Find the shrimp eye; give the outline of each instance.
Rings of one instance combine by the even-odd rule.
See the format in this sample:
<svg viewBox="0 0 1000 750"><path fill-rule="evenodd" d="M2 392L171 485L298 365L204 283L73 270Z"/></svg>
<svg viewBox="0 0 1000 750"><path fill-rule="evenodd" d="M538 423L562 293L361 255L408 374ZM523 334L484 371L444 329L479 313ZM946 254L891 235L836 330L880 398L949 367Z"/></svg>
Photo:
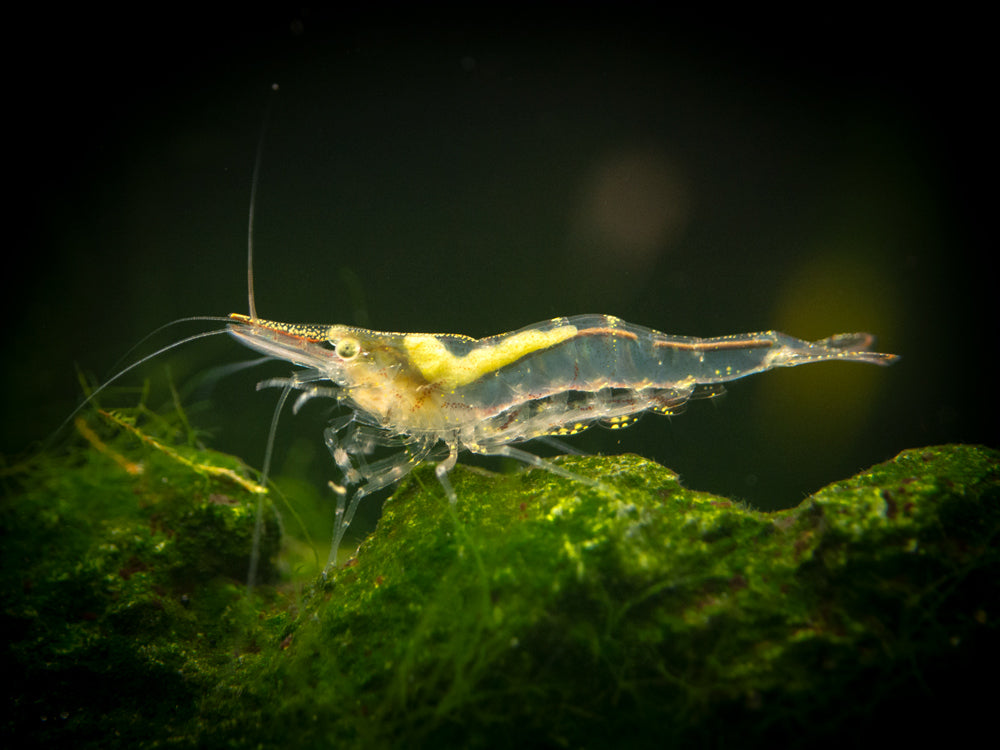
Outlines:
<svg viewBox="0 0 1000 750"><path fill-rule="evenodd" d="M336 347L336 351L339 356L344 359L352 359L359 353L360 349L359 343L356 339L350 338L344 338L337 342Z"/></svg>

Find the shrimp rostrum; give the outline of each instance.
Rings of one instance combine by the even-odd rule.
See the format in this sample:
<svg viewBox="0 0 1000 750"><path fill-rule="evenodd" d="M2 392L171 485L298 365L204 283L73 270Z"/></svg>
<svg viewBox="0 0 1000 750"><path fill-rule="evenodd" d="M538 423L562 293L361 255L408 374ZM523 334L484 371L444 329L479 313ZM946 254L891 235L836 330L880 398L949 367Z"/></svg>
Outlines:
<svg viewBox="0 0 1000 750"><path fill-rule="evenodd" d="M508 457L591 485L602 486L599 481L582 477L514 445L537 438L572 435L598 422L613 428L627 426L645 411L673 414L692 398L719 394L726 382L768 370L830 360L891 364L897 356L869 351L875 338L867 333L841 334L810 343L773 331L708 338L671 336L606 315L582 315L554 319L512 332L480 339L460 335L380 332L341 325L299 325L269 321L231 313L229 333L250 348L304 368L286 377L265 381L257 387L284 387L279 409L290 392L299 391L294 410L313 397L333 397L350 412L332 421L325 431L325 440L343 477L343 486L331 483L337 496L334 536L327 567L335 564L338 548L362 498L400 480L424 460L437 460L436 475L451 502L457 499L448 476L462 450L482 455ZM378 446L398 449L386 457L369 461Z"/></svg>

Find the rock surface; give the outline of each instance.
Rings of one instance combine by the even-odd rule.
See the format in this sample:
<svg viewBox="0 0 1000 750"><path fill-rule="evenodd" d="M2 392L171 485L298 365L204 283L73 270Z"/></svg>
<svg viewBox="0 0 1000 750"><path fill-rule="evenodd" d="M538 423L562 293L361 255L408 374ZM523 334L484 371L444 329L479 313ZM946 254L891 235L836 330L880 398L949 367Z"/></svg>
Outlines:
<svg viewBox="0 0 1000 750"><path fill-rule="evenodd" d="M258 498L239 461L196 448L177 448L121 428L105 442L96 437L64 457L43 457L4 469L1 584L6 686L0 745L56 744L68 747L593 747L833 745L889 729L896 740L918 737L931 724L962 733L989 719L988 694L976 690L974 676L996 668L1000 591L1000 454L984 447L956 445L915 449L819 491L791 510L763 514L724 498L685 489L674 472L635 456L559 459L571 471L600 478L617 492L607 493L537 470L498 476L459 466L451 476L460 501L451 507L430 471L420 469L386 502L377 528L350 561L324 578L270 562L280 541L270 513L261 585L248 595L244 577Z"/></svg>

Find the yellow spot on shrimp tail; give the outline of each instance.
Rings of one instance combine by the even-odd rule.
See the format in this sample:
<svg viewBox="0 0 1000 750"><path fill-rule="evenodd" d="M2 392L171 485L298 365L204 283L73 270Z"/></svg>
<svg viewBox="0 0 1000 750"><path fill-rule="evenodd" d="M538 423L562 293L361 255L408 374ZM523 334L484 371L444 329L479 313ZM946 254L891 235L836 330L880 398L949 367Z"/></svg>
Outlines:
<svg viewBox="0 0 1000 750"><path fill-rule="evenodd" d="M574 336L577 332L576 326L566 325L546 331L523 331L509 336L495 344L474 349L464 356L456 356L449 352L445 344L439 337L428 334L411 334L406 336L403 343L413 364L427 381L448 388L453 388L468 384L489 373L514 362L531 353L554 346Z"/></svg>

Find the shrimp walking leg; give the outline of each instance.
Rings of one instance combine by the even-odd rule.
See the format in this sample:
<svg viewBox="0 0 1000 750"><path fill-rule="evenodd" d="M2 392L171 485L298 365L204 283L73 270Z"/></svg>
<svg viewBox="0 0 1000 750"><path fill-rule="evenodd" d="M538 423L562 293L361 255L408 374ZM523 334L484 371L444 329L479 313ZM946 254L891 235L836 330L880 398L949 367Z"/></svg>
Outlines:
<svg viewBox="0 0 1000 750"><path fill-rule="evenodd" d="M489 447L479 446L469 446L471 450L477 454L510 458L576 482L599 489L610 494L615 494L615 489L600 481L578 474L537 456L527 451L508 445L498 445Z"/></svg>
<svg viewBox="0 0 1000 750"><path fill-rule="evenodd" d="M402 452L378 461L363 465L364 470L363 477L364 483L355 490L348 505L346 501L346 492L336 492L337 496L333 537L326 568L335 565L339 548L347 529L351 523L362 499L367 496L395 483L412 471L414 467L426 459L434 447L434 443L429 441L418 441Z"/></svg>
<svg viewBox="0 0 1000 750"><path fill-rule="evenodd" d="M457 503L457 496L448 477L449 472L453 469L457 461L459 449L458 442L449 445L449 456L435 467L435 473L444 490L447 497L452 504Z"/></svg>

